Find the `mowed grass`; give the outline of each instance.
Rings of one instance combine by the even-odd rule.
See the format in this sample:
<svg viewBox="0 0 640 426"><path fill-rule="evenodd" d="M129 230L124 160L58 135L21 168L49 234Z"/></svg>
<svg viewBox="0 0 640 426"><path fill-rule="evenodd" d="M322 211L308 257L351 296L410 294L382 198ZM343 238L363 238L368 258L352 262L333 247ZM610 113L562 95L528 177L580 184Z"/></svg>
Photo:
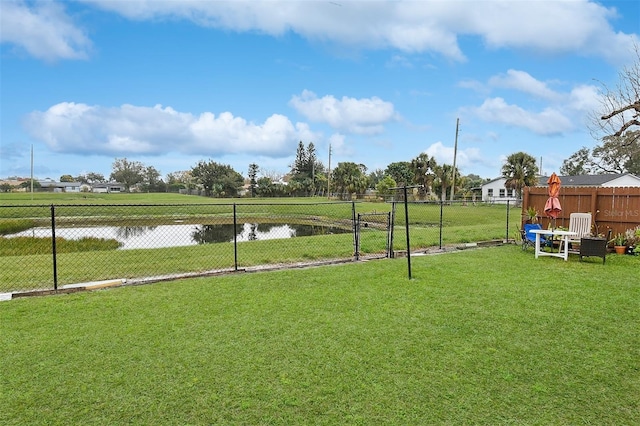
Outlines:
<svg viewBox="0 0 640 426"><path fill-rule="evenodd" d="M514 245L411 258L414 280L407 280L406 259L385 260L317 268L203 278L48 297L18 299L0 304L0 424L233 424L368 424L393 425L424 424L565 424L630 425L640 424L640 290L637 257L609 255L604 266L599 258L567 262L553 258L535 258Z"/></svg>

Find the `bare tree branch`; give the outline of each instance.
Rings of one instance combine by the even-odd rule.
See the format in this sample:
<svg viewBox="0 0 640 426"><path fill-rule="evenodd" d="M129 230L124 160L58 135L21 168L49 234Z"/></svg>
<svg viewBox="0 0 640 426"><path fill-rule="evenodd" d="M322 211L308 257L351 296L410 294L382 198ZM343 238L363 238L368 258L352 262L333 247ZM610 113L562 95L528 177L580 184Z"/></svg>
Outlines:
<svg viewBox="0 0 640 426"><path fill-rule="evenodd" d="M600 144L609 137L615 137L622 146L629 146L637 142L639 136L637 132L640 127L640 45L634 44L634 56L631 65L623 67L618 73L619 79L614 89L601 82L600 99L601 107L589 116L588 126L594 139Z"/></svg>
<svg viewBox="0 0 640 426"><path fill-rule="evenodd" d="M633 109L638 113L640 113L640 100L634 103L615 110L613 111L609 114L604 115L600 118L603 120L607 120L613 117L618 114L622 113L628 110ZM635 114L634 117L638 117L638 114Z"/></svg>

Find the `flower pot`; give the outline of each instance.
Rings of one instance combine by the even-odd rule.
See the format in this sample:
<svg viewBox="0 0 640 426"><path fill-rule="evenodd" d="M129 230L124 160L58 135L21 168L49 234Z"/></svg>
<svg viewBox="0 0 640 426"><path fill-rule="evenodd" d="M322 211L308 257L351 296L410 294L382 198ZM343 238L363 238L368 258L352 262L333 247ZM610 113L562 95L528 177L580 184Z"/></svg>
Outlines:
<svg viewBox="0 0 640 426"><path fill-rule="evenodd" d="M626 248L626 246L614 246L614 249L617 254L625 254Z"/></svg>

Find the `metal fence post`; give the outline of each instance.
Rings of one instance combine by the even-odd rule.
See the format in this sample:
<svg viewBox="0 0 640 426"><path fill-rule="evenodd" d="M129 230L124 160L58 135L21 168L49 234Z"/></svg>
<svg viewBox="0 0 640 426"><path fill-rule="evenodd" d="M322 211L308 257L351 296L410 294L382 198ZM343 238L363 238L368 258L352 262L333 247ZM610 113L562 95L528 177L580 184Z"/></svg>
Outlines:
<svg viewBox="0 0 640 426"><path fill-rule="evenodd" d="M510 207L510 201L512 200L507 200L507 206L506 210L507 214L506 221L506 232L505 243L508 243L509 239L509 225Z"/></svg>
<svg viewBox="0 0 640 426"><path fill-rule="evenodd" d="M390 221L390 229L391 227L389 241L390 258L395 258L395 254L393 249L394 247L394 230L395 224L396 210L396 206L397 204L395 200L392 200L392 207Z"/></svg>
<svg viewBox="0 0 640 426"><path fill-rule="evenodd" d="M55 207L52 203L50 207L51 211L51 219L52 247L53 269L53 274L54 290L57 290L57 286L58 282L57 277L57 269L56 246L55 222Z"/></svg>
<svg viewBox="0 0 640 426"><path fill-rule="evenodd" d="M357 248L358 242L357 231L356 214L356 210L355 203L356 202L352 201L352 224L353 236L354 252L354 256L356 256L356 261L357 259L357 254L358 246Z"/></svg>
<svg viewBox="0 0 640 426"><path fill-rule="evenodd" d="M359 213L358 212L357 217L354 228L355 230L354 237L355 253L354 251L355 259L357 261L359 260L360 242L360 232L361 214Z"/></svg>
<svg viewBox="0 0 640 426"><path fill-rule="evenodd" d="M238 262L237 241L237 220L236 203L233 203L233 235L234 257L234 270L238 272Z"/></svg>
<svg viewBox="0 0 640 426"><path fill-rule="evenodd" d="M393 233L392 226L391 212L390 211L387 215L387 243L386 252L387 250L386 257L388 258L392 258L392 237Z"/></svg>
<svg viewBox="0 0 640 426"><path fill-rule="evenodd" d="M411 266L411 251L410 246L409 223L408 204L407 197L408 199L407 190L407 186L404 186L403 189L404 200L405 214L405 227L406 235L407 253L407 257L408 277L410 281L412 279Z"/></svg>
<svg viewBox="0 0 640 426"><path fill-rule="evenodd" d="M439 228L439 249L442 250L443 246L443 209L444 201L440 199L440 207Z"/></svg>

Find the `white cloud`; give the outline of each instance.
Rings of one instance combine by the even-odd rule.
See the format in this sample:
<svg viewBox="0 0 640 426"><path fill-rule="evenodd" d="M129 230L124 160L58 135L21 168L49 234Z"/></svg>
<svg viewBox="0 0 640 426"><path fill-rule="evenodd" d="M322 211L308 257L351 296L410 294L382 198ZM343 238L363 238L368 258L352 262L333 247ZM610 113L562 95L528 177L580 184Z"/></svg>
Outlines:
<svg viewBox="0 0 640 426"><path fill-rule="evenodd" d="M476 80L468 79L458 81L457 86L462 88L469 89L482 94L486 94L489 93L489 89L482 83Z"/></svg>
<svg viewBox="0 0 640 426"><path fill-rule="evenodd" d="M102 0L79 0L88 6L114 12L133 20L183 19L202 26L240 32L258 32L273 36L293 32L310 40L368 49L395 49L408 53L433 52L456 61L466 60L458 42L459 37L479 37L490 48L516 48L556 54L572 53L599 56L618 62L626 58L638 36L615 31L609 23L617 17L615 10L588 0L538 2L494 0L478 2L452 1L341 1L205 1L197 0L163 1L131 0L124 1ZM91 45L84 32L76 26L59 2L43 1L29 4L21 0L2 0L0 4L2 8L2 41L19 45L35 57L47 60L85 58Z"/></svg>
<svg viewBox="0 0 640 426"><path fill-rule="evenodd" d="M574 125L570 119L558 109L548 107L540 112L534 112L528 111L516 105L507 104L503 98L488 98L480 107L465 108L465 110L477 116L484 121L504 124L509 126L525 128L539 135L557 135L574 129Z"/></svg>
<svg viewBox="0 0 640 426"><path fill-rule="evenodd" d="M478 9L482 9L481 13L475 8L468 8L468 2L458 2L468 10L462 12L460 33L479 34L489 46L495 48L511 47L533 49L540 52L555 53L575 52L585 55L596 55L615 61L619 60L629 53L634 40L638 40L637 35L616 33L608 21L617 19L617 12L613 9L589 0L536 2L532 1L510 1L487 1L476 3Z"/></svg>
<svg viewBox="0 0 640 426"><path fill-rule="evenodd" d="M336 158L335 155L340 156L344 156L348 157L354 154L353 149L348 146L345 142L345 135L338 133L334 133L329 137L328 141L331 147L332 153L334 155L334 159ZM335 160L332 164L333 167L336 163Z"/></svg>
<svg viewBox="0 0 640 426"><path fill-rule="evenodd" d="M589 113L598 110L601 106L601 99L599 91L597 87L592 85L581 85L572 89L568 97L567 105L574 110Z"/></svg>
<svg viewBox="0 0 640 426"><path fill-rule="evenodd" d="M531 111L515 104L508 104L503 97L487 98L481 106L462 108L462 111L472 114L487 122L506 124L510 126L524 128L540 135L555 135L576 130L577 126L582 126L587 115L596 110L600 102L598 88L592 85L580 85L575 87L569 92L553 91L547 83L537 80L527 72L509 69L506 73L490 77L486 86L479 82L460 82L459 86L473 89L479 91L483 89L495 88L510 89L540 99L547 102L547 106L538 112Z"/></svg>
<svg viewBox="0 0 640 426"><path fill-rule="evenodd" d="M432 51L455 60L465 60L458 42L458 36L478 36L491 48L520 48L552 53L576 52L585 55L595 55L614 60L626 57L638 36L615 32L609 22L617 17L615 10L588 0L562 1L520 1L490 0L479 2L453 1L380 1L376 2L354 1L332 2L248 1L219 2L194 0L172 1L141 1L83 0L89 4L118 13L128 18L141 20L178 18L192 21L199 25L242 32L256 31L275 36L291 31L309 39L365 48L378 49L394 48L406 52L419 52Z"/></svg>
<svg viewBox="0 0 640 426"><path fill-rule="evenodd" d="M465 149L458 149L456 156L456 167L459 169L463 169L470 166L480 164L485 164L486 160L481 154L480 150L477 148L467 148ZM436 142L428 147L424 152L430 156L435 158L438 164L447 164L452 165L455 152L454 147L446 146L441 142Z"/></svg>
<svg viewBox="0 0 640 426"><path fill-rule="evenodd" d="M97 154L124 155L128 154L157 155L175 152L183 154L218 155L245 153L278 157L288 155L298 140L317 140L317 135L313 133L305 123L293 123L285 116L274 114L259 125L225 111L218 116L208 111L197 116L158 105L151 107L128 105L117 107L90 106L82 103L63 102L52 106L44 112L36 111L28 115L25 121L25 128L33 137L47 144L53 151L80 154Z"/></svg>
<svg viewBox="0 0 640 426"><path fill-rule="evenodd" d="M512 89L527 93L537 97L549 100L558 100L560 95L548 87L547 84L536 79L526 72L517 70L509 69L507 73L494 76L489 79L489 85L495 87Z"/></svg>
<svg viewBox="0 0 640 426"><path fill-rule="evenodd" d="M54 61L58 59L85 59L91 47L91 42L82 30L77 27L65 12L61 4L50 1L44 1L35 3L31 6L22 1L4 1L0 1L0 42L16 45L25 50L34 57L48 61Z"/></svg>
<svg viewBox="0 0 640 426"><path fill-rule="evenodd" d="M410 59L405 56L401 55L393 55L387 62L385 65L390 68L405 68L410 69L414 68L414 64Z"/></svg>
<svg viewBox="0 0 640 426"><path fill-rule="evenodd" d="M335 129L351 133L372 135L383 132L384 124L397 118L393 104L382 100L376 97L358 99L347 97L343 97L339 100L329 94L319 99L312 91L304 90L300 96L294 95L289 102L297 111L312 121L326 123Z"/></svg>

